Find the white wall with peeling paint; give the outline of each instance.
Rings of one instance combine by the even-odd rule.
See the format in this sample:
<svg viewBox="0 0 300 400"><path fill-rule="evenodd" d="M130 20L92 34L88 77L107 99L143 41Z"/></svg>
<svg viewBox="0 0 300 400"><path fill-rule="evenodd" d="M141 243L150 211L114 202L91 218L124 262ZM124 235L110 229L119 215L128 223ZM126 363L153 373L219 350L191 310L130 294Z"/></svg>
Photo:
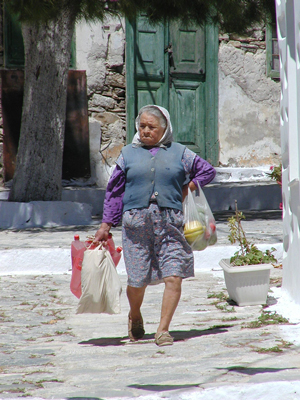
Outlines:
<svg viewBox="0 0 300 400"><path fill-rule="evenodd" d="M219 124L220 158L221 165L229 167L253 167L277 164L281 162L279 103L280 103L280 83L273 80L266 75L266 55L264 50L258 50L254 53L245 51L230 44L221 44L219 50Z"/></svg>

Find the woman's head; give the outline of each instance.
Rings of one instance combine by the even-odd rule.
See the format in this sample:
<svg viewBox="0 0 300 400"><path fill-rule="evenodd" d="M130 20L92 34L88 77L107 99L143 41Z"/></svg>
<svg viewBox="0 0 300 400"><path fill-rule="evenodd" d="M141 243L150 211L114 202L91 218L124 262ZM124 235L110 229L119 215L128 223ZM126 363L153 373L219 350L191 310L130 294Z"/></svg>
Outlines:
<svg viewBox="0 0 300 400"><path fill-rule="evenodd" d="M139 128L140 139L143 144L149 146L153 146L157 144L163 136L166 127L166 123L160 118L153 113L147 112L149 111L145 111L140 115Z"/></svg>
<svg viewBox="0 0 300 400"><path fill-rule="evenodd" d="M151 146L166 144L173 140L172 133L172 128L168 111L162 107L154 105L149 105L141 108L138 115L136 119L136 127L138 131L137 134L138 136L137 141L140 141L142 145Z"/></svg>

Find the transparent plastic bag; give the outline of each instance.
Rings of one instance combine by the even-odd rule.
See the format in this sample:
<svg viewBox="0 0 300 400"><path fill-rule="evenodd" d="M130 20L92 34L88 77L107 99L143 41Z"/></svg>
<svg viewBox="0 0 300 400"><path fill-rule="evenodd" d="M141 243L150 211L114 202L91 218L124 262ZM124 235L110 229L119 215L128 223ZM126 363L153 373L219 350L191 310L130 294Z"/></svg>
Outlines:
<svg viewBox="0 0 300 400"><path fill-rule="evenodd" d="M188 188L188 194L183 204L184 216L184 234L186 239L194 251L195 250L202 251L209 245L213 245L217 242L216 223L203 191L198 184L198 190L192 192Z"/></svg>

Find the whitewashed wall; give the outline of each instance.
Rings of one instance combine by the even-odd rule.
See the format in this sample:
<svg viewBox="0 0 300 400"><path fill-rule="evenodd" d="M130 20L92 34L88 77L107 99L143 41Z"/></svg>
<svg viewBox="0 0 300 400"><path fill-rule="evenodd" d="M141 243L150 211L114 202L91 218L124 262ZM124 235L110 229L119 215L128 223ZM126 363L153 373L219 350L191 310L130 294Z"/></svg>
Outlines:
<svg viewBox="0 0 300 400"><path fill-rule="evenodd" d="M255 167L265 165L278 165L281 161L280 134L279 122L280 82L273 80L266 75L266 56L264 36L264 30L255 30L252 37L242 38L237 37L232 39L225 35L220 38L219 57L219 129L220 151L220 162L222 166L235 167Z"/></svg>
<svg viewBox="0 0 300 400"><path fill-rule="evenodd" d="M277 29L279 41L281 72L281 111L280 116L282 144L282 154L283 166L282 171L283 209L283 288L289 295L295 303L300 304L300 198L300 142L299 138L300 128L300 51L300 4L298 0L276 0L277 22Z"/></svg>

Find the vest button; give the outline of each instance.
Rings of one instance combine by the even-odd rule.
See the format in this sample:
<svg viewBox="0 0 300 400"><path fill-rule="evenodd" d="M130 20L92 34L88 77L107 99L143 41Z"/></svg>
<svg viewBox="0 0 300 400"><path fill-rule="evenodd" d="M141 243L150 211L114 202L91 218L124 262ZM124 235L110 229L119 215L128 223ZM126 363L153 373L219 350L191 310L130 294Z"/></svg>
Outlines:
<svg viewBox="0 0 300 400"><path fill-rule="evenodd" d="M158 197L158 192L157 191L154 193L156 197L157 195Z"/></svg>

